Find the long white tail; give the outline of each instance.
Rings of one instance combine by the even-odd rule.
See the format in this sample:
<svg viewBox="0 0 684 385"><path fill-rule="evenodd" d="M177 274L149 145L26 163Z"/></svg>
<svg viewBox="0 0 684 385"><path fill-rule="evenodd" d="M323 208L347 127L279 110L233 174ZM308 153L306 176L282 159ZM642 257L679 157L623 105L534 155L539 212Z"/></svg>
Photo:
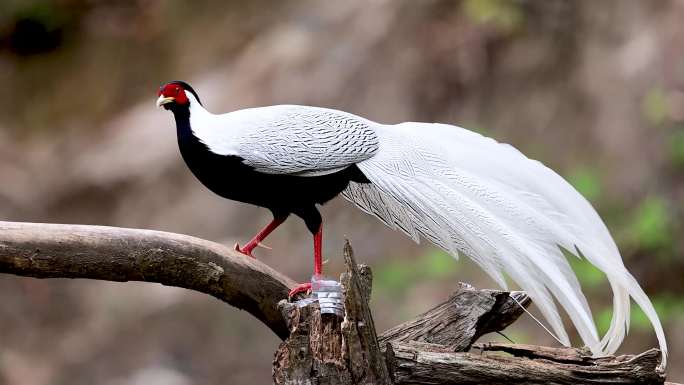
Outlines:
<svg viewBox="0 0 684 385"><path fill-rule="evenodd" d="M570 342L554 302L554 297L571 319L583 341L595 355L612 354L619 347L629 327L630 297L642 308L654 327L663 355L663 368L667 358L667 348L663 330L652 303L624 265L618 250L605 225L590 204L565 180L538 161L530 160L513 147L461 128L443 124L403 123L395 126L376 125L381 150L374 157L357 164L372 184L351 183L343 195L363 210L377 217L391 228L401 230L417 242L424 237L455 257L461 253L471 258L505 289L504 273L529 294L563 344L569 346ZM613 317L609 330L603 338L599 339L591 312L576 277L560 247L585 258L606 274L614 294Z"/></svg>

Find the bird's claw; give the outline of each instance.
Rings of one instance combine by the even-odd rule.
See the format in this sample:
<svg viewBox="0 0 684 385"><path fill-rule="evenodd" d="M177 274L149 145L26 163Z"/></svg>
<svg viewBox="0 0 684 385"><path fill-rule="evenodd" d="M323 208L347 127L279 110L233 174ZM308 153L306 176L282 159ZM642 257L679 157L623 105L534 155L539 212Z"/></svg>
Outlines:
<svg viewBox="0 0 684 385"><path fill-rule="evenodd" d="M236 242L234 246L234 250L252 258L253 258L257 259L252 255L251 250L246 250L240 247L239 245L240 244Z"/></svg>
<svg viewBox="0 0 684 385"><path fill-rule="evenodd" d="M310 282L306 283L304 283L300 284L291 290L288 294L288 298L291 299L298 294L307 293L311 290L312 286Z"/></svg>

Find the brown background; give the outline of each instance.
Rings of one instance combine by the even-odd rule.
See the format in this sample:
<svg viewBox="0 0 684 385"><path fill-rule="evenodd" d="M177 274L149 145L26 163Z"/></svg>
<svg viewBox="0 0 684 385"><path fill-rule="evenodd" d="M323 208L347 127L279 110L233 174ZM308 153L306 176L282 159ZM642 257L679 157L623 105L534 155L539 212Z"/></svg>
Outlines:
<svg viewBox="0 0 684 385"><path fill-rule="evenodd" d="M382 122L434 121L458 124L512 144L561 173L596 205L621 247L627 265L651 295L663 319L671 349L670 380L684 382L684 304L682 218L684 199L684 1L514 1L492 0L442 1L228 1L198 2L178 1L17 0L0 3L0 217L4 220L96 224L160 229L190 234L228 244L245 241L269 219L267 211L219 199L194 180L177 153L172 116L153 107L158 86L167 80L182 79L192 83L211 112L223 112L243 107L283 103L308 104L338 108ZM248 315L203 295L153 284L27 279L0 275L0 384L249 384L270 382L270 364L278 339ZM325 206L327 271L340 273L342 239L351 238L358 258L372 266L376 275L373 306L380 331L444 300L459 280L487 288L494 284L464 258L456 263L428 245L418 246L339 199ZM307 280L311 267L311 238L299 219L292 219L267 242L274 250L257 250L258 258L299 280ZM610 317L610 293L601 276L582 263L575 264L600 327L604 330ZM654 335L637 311L622 351L634 353L656 345ZM506 332L516 342L553 344L552 339L526 317Z"/></svg>

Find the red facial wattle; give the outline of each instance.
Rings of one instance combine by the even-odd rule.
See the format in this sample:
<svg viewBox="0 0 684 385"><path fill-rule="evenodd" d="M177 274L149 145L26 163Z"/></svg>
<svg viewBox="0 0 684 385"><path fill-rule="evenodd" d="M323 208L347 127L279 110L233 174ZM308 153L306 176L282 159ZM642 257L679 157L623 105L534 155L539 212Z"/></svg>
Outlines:
<svg viewBox="0 0 684 385"><path fill-rule="evenodd" d="M170 83L163 86L159 91L158 96L162 96L166 98L169 97L173 98L175 103L181 105L185 105L189 103L189 101L184 89L178 84Z"/></svg>

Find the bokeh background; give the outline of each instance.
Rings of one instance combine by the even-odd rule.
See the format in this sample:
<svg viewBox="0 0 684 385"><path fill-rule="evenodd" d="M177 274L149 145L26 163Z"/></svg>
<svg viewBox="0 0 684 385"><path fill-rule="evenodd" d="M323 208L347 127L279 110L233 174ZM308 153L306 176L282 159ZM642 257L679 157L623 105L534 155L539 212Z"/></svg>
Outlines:
<svg viewBox="0 0 684 385"><path fill-rule="evenodd" d="M290 103L335 107L382 122L431 121L457 124L508 142L558 171L595 205L620 245L626 264L652 298L666 328L671 352L669 371L671 381L684 382L684 250L682 214L684 203L684 0L536 1L473 0L455 1L201 1L3 0L0 4L0 212L2 220L94 224L148 228L181 232L228 244L246 240L269 219L267 211L217 198L194 180L177 153L172 115L154 106L158 86L168 80L183 79L194 85L208 108L217 113L250 106ZM2 275L0 279L0 384L58 384L268 384L277 338L251 317L208 296L155 284L33 279ZM325 206L327 271L336 276L341 270L342 238L350 237L359 259L371 265L375 273L373 308L381 331L443 301L461 280L485 288L495 285L468 260L455 261L428 245L418 246L339 199ZM257 250L258 258L298 280L307 280L311 267L310 236L299 219L291 219L267 242L274 250ZM573 259L601 331L609 324L611 295L600 272ZM631 332L620 352L635 353L657 345L644 314L634 310ZM516 342L555 345L540 328L525 316L505 332Z"/></svg>

